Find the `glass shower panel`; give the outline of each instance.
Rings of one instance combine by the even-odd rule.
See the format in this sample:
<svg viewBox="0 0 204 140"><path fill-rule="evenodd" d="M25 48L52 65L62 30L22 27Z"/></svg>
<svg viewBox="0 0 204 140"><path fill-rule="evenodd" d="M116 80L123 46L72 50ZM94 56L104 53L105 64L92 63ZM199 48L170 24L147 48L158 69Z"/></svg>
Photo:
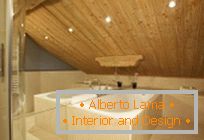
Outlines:
<svg viewBox="0 0 204 140"><path fill-rule="evenodd" d="M21 73L21 65L24 47L24 23L26 4L25 0L0 0L0 125L0 140L25 140L25 134L24 127L25 129L24 120L24 101L25 103L23 88L24 88L23 83L23 77Z"/></svg>
<svg viewBox="0 0 204 140"><path fill-rule="evenodd" d="M24 140L25 138L25 125L24 114L25 100L23 81L23 75L21 69L21 65L23 61L22 58L23 58L24 46L25 35L25 31L24 26L25 28L24 22L25 18L26 4L25 0L14 0L13 7L14 10L13 21L12 46L11 61L11 96L12 100L11 104L12 108L11 113L12 111L12 116L13 140Z"/></svg>

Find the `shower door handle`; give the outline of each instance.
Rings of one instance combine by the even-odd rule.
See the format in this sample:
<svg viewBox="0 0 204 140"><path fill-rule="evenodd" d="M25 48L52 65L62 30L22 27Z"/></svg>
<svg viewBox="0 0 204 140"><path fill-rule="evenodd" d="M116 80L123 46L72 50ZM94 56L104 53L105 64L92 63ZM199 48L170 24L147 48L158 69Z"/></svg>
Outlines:
<svg viewBox="0 0 204 140"><path fill-rule="evenodd" d="M2 43L0 47L0 77L3 77L4 75L4 44Z"/></svg>

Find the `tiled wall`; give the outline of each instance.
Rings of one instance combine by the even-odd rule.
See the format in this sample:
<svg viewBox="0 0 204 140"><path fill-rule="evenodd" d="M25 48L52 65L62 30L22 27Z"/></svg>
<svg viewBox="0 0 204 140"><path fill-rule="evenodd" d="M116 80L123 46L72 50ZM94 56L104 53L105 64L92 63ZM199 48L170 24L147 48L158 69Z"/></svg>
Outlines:
<svg viewBox="0 0 204 140"><path fill-rule="evenodd" d="M40 72L24 72L24 77L25 81L24 82L26 98L26 111L28 112L33 111L33 96L36 94L53 91L60 89L67 89L71 88L76 87L76 84L84 80L85 75L83 72L79 71L42 71Z"/></svg>

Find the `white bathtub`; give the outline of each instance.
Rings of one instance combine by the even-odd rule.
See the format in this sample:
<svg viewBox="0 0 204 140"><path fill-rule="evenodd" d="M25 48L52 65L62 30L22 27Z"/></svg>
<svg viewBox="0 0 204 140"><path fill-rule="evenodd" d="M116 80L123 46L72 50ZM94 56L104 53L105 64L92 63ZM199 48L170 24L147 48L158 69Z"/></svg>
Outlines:
<svg viewBox="0 0 204 140"><path fill-rule="evenodd" d="M67 117L70 118L73 116L81 117L82 119L85 114L88 117L96 118L105 117L109 117L113 118L113 124L115 125L105 126L98 125L90 126L85 126L83 125L79 127L79 126L68 125L65 129L72 130L134 130L143 129L147 130L147 129L151 130L155 129L156 126L149 126L141 127L141 124L138 126L129 125L119 126L117 124L119 118L130 118L132 119L138 116L140 117L148 112L152 117L155 116L155 117L162 116L162 110L161 112L157 112L157 114L153 113L156 111L152 110L147 110L130 108L127 110L123 110L118 106L117 105L115 109L108 110L110 109L103 110L97 109L89 109L91 101L93 100L96 104L95 104L97 107L97 100L100 99L103 101L121 101L119 100L128 101L130 104L133 103L135 99L137 101L137 105L141 102L153 102L158 101L156 102L162 101L162 95L144 94L114 94L110 94L112 95L107 95L83 102L84 106L82 107L78 104L67 105L67 112L69 113ZM109 140L150 140L151 136L152 135L145 135L119 134L114 134L110 135L87 135L86 138L88 140L93 140L97 139L102 140L104 139ZM70 135L68 139L83 139L86 137L79 135Z"/></svg>
<svg viewBox="0 0 204 140"><path fill-rule="evenodd" d="M98 96L95 94L85 94L81 95L77 94L63 94L60 96L60 100L61 104L70 104L77 103L81 101L85 101L89 99L95 98ZM41 93L36 95L34 95L34 100L41 99L48 100L46 101L56 102L56 91L52 91L52 92ZM108 89L112 89L112 87L100 86L94 86L93 89L96 90L102 90L107 88ZM87 86L83 86L79 88L73 88L68 90L92 90Z"/></svg>
<svg viewBox="0 0 204 140"><path fill-rule="evenodd" d="M98 97L97 96L96 94L82 94L84 95L76 94L64 94L60 95L60 103L64 105L78 103L82 101L84 101L94 98ZM41 100L45 100L50 101L56 103L56 92L54 91L55 92L42 93L34 96L35 101L39 99Z"/></svg>
<svg viewBox="0 0 204 140"><path fill-rule="evenodd" d="M122 110L119 106L120 105L116 106L116 109L107 110L109 109L103 110L93 109L89 109L89 106L92 101L94 102L97 107L98 105L98 101L96 100L100 99L105 102L112 101L117 101L119 102L120 100L124 101L128 101L131 105L135 103L132 103L136 100L137 105L141 102L152 102L159 98L159 95L161 98L161 95L149 94L113 94L109 95L105 95L101 97L92 99L85 102L82 103L84 103L84 107L83 108L78 104L70 105L73 107L77 108L81 110L87 110L85 111L96 113L100 115L113 117L114 118L125 118L130 117L128 118L133 118L137 115L143 110L139 109L134 109L133 106L130 106L128 110L126 109Z"/></svg>
<svg viewBox="0 0 204 140"><path fill-rule="evenodd" d="M86 99L80 95L69 94L61 97L61 104L64 106L60 110L61 120L65 118L70 118L74 115L79 117L83 117L86 113L87 116L95 117L106 116L114 118L114 121L116 121L120 118L133 118L146 112L140 108L140 110L131 108L127 110L122 110L117 107L113 110L109 110L89 109L90 103L92 100L96 102L99 98L104 101L118 100L129 101L131 104L135 100L138 102L148 102L146 101L152 102L156 100L161 100L161 95L145 94L144 95L140 94L121 94L123 95L116 94L106 95L99 97L93 94L90 95L88 94ZM43 113L39 113L36 117L36 126L37 126L46 130L55 135L55 131L56 125L55 123L56 119L56 111L55 109L56 105L55 92L51 92L35 96L35 111L39 112L40 111L44 111ZM108 140L132 140L136 139L141 140L149 140L151 135L130 135L132 134L118 135L114 134L112 135L75 135L59 136L64 140L76 139L77 140L81 139L92 140L96 140L94 139L101 140L105 139ZM119 128L119 127L114 125L109 127L103 126L73 126L68 124L64 124L62 120L61 123L61 128L65 130L110 130L135 130L134 126L129 125L125 126ZM82 108L80 105L80 101L83 101L84 105ZM71 103L74 98L75 102ZM66 105L64 104L66 101ZM76 98L74 97L79 96Z"/></svg>
<svg viewBox="0 0 204 140"><path fill-rule="evenodd" d="M83 114L94 114L98 116L106 116L111 117L115 119L124 118L134 118L138 115L140 115L143 111L144 113L144 109L135 109L133 106L133 105L136 100L136 106L139 106L139 103L142 102L153 102L157 101L158 102L162 100L162 95L148 94L112 94L110 95L106 95L96 98L83 102L84 106L82 107L81 108L80 104L73 104L68 107L72 108L76 108L74 110L78 109L81 112L83 112ZM97 106L99 105L97 104L99 99L104 102L112 102L116 101L117 102L121 101L128 102L130 103L130 107L127 109L121 109L119 105L118 103L114 109L97 109L91 108L89 109L91 101L92 102L94 102L96 107ZM148 110L150 114L151 113L150 111L154 112L153 110Z"/></svg>

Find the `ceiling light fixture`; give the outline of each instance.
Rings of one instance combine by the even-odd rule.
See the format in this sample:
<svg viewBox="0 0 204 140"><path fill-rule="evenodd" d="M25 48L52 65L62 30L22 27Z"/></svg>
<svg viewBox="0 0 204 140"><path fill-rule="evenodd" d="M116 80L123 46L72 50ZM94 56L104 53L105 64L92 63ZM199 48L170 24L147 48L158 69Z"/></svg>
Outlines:
<svg viewBox="0 0 204 140"><path fill-rule="evenodd" d="M69 28L68 30L71 34L74 30L73 28Z"/></svg>
<svg viewBox="0 0 204 140"><path fill-rule="evenodd" d="M177 1L173 0L169 2L169 7L172 8L176 7L176 2Z"/></svg>
<svg viewBox="0 0 204 140"><path fill-rule="evenodd" d="M108 15L105 19L106 23L110 23L112 20L113 19L109 16Z"/></svg>
<svg viewBox="0 0 204 140"><path fill-rule="evenodd" d="M50 38L47 36L43 37L47 40Z"/></svg>

